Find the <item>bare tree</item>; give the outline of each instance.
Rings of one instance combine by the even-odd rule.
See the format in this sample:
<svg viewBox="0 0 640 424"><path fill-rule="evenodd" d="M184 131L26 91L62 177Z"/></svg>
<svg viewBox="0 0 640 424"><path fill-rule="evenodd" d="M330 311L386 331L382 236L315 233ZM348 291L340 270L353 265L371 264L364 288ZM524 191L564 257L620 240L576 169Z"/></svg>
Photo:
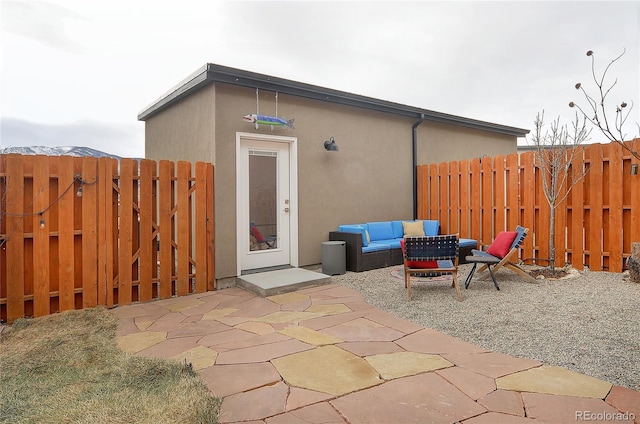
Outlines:
<svg viewBox="0 0 640 424"><path fill-rule="evenodd" d="M622 101L615 106L615 113L612 118L613 109L607 110L608 108L606 101L612 90L617 84L617 79L610 83L606 81L607 75L613 64L617 62L625 54L626 50L610 62L599 77L595 68L595 57L593 51L589 50L586 55L591 58L591 66L593 79L597 87L598 94L595 98L589 95L580 82L576 84L575 88L583 93L589 106L586 111L573 101L569 103L570 107L578 109L585 119L589 121L601 131L609 141L618 143L635 158L640 161L640 154L634 144L630 147L624 143L628 136L622 131L625 124L629 117L634 105L632 100L630 106L626 101ZM637 122L636 125L640 132L640 126Z"/></svg>
<svg viewBox="0 0 640 424"><path fill-rule="evenodd" d="M555 216L557 207L566 199L574 185L584 178L588 170L581 161L581 167L576 167L573 163L575 156L581 153L580 145L589 138L591 130L587 130L585 118L580 125L577 113L570 131L566 125L560 126L560 117L552 122L549 130L544 130L544 111L537 115L534 122L535 128L531 140L535 148L534 161L536 166L542 173L543 192L550 208L549 223L549 270L555 274Z"/></svg>

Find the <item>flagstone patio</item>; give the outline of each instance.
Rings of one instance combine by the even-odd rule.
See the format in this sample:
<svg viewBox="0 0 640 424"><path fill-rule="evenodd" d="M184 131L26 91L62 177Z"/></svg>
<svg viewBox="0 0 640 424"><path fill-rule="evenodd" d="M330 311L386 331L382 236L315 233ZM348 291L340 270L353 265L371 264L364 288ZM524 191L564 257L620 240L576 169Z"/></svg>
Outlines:
<svg viewBox="0 0 640 424"><path fill-rule="evenodd" d="M120 320L117 342L122 349L136 355L188 361L215 395L223 398L220 421L224 423L248 422L269 424L290 423L463 423L468 424L497 423L577 423L585 410L606 420L592 422L640 423L640 393L562 368L486 350L434 330L422 327L367 305L359 293L345 287L329 284L264 298L238 287L183 297L119 307L112 311Z"/></svg>

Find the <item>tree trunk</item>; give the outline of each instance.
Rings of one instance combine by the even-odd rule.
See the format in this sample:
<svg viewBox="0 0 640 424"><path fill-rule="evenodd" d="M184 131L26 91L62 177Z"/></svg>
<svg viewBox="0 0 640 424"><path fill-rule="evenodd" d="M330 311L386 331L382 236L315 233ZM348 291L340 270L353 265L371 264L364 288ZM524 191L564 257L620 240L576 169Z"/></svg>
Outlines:
<svg viewBox="0 0 640 424"><path fill-rule="evenodd" d="M555 209L556 209L555 205L550 205L550 213L549 244L549 269L553 274L555 271Z"/></svg>
<svg viewBox="0 0 640 424"><path fill-rule="evenodd" d="M632 243L631 255L627 261L627 266L629 270L630 274L630 281L636 283L640 283L640 241Z"/></svg>

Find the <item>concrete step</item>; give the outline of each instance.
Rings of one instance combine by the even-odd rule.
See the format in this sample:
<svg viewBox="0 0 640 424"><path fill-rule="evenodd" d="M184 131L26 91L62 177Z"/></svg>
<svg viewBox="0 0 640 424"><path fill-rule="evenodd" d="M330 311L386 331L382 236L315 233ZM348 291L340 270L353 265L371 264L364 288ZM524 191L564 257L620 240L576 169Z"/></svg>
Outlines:
<svg viewBox="0 0 640 424"><path fill-rule="evenodd" d="M331 276L324 274L300 268L289 268L285 269L243 275L237 278L237 285L258 295L266 297L298 290L304 288L331 283Z"/></svg>

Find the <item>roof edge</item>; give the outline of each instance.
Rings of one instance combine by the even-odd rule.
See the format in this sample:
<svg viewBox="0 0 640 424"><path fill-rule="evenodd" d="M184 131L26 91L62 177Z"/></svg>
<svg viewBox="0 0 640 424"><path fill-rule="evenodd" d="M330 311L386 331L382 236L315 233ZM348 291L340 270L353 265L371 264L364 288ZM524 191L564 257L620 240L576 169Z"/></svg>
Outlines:
<svg viewBox="0 0 640 424"><path fill-rule="evenodd" d="M518 137L524 137L530 130L514 127L448 114L369 97L332 89L238 69L215 64L207 63L144 109L138 116L138 120L144 121L169 106L212 82L220 82L239 86L262 89L305 98L368 109L418 119L424 115L424 119L428 121L451 124Z"/></svg>

